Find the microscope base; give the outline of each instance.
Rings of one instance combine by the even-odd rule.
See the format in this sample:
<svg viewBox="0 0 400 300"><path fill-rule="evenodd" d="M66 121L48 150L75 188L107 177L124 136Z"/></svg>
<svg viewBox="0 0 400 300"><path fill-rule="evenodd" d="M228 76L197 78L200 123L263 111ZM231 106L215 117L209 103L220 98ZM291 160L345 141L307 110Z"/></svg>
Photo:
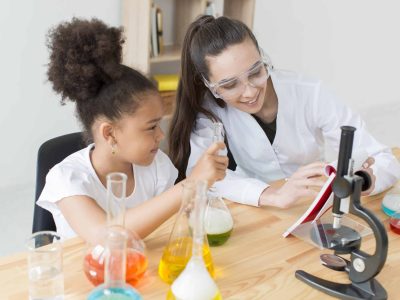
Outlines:
<svg viewBox="0 0 400 300"><path fill-rule="evenodd" d="M312 275L306 272L301 270L297 270L295 274L296 278L304 282L312 287L317 289L331 296L336 297L342 299L364 299L383 300L387 299L387 292L383 287L378 281L374 279L361 283L343 284L325 280L321 278Z"/></svg>

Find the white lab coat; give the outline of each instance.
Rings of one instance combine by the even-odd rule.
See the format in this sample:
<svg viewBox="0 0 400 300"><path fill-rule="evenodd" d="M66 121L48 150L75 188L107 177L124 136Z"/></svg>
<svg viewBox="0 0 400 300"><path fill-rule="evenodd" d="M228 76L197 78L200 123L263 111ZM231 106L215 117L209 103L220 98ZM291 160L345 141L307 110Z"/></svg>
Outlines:
<svg viewBox="0 0 400 300"><path fill-rule="evenodd" d="M341 133L340 126L345 125L353 126L357 129L354 136L353 153L359 149L363 149L376 160L372 168L377 178L374 193L380 192L394 184L400 177L400 165L388 147L378 142L367 132L365 124L359 115L353 113L348 107L337 101L334 95L324 88L319 81L308 79L291 72L275 70L271 72L271 77L278 99L277 129L275 138L272 145L256 120L249 114L230 106L223 108L219 107L213 99L205 99L204 107L213 112L223 123L230 149L237 164L236 172L228 170L226 178L215 185L218 192L225 198L241 203L257 206L260 195L270 182L287 177L296 171L299 167L324 158L324 146L329 147L337 156ZM202 114L198 114L195 127L191 135L191 152L188 164L187 174L189 174L194 165L205 150L212 142L212 121Z"/></svg>

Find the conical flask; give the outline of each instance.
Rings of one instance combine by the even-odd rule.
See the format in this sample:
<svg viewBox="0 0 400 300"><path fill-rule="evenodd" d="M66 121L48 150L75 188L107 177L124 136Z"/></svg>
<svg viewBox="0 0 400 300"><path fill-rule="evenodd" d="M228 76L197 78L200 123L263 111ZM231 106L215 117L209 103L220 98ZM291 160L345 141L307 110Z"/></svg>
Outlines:
<svg viewBox="0 0 400 300"><path fill-rule="evenodd" d="M206 182L198 182L194 212L192 220L193 234L193 240L192 255L184 270L173 283L167 295L167 300L179 299L190 300L217 300L222 299L218 288L207 269L203 259L204 239L204 215L207 198L206 195Z"/></svg>
<svg viewBox="0 0 400 300"><path fill-rule="evenodd" d="M208 200L207 207L205 213L205 228L207 235L208 241L210 246L219 246L225 243L229 238L233 229L233 225L234 225L232 216L228 208L225 204L221 196L217 193L215 188L211 186L208 196ZM223 128L223 124L219 122L215 122L213 125L213 142L224 141Z"/></svg>
<svg viewBox="0 0 400 300"><path fill-rule="evenodd" d="M125 229L125 212L126 186L127 176L122 173L111 173L107 175L107 227L114 226L119 226ZM144 243L135 232L126 229L127 238L126 263L126 282L132 285L136 285L139 280L143 277L147 269L148 261L145 255L145 247ZM107 230L100 233L100 243L96 245L89 245L84 260L84 271L87 277L94 285L98 285L104 282L105 256L105 244L107 237Z"/></svg>
<svg viewBox="0 0 400 300"><path fill-rule="evenodd" d="M188 181L183 184L182 203L176 219L168 242L165 248L159 264L158 272L162 280L168 283L172 283L179 275L183 270L192 255L192 223L196 193L196 184L192 181ZM203 257L206 267L211 275L214 276L214 267L207 239L205 238L202 244L202 249Z"/></svg>
<svg viewBox="0 0 400 300"><path fill-rule="evenodd" d="M116 225L107 227L107 229L104 255L105 261L105 279L103 284L95 288L88 296L88 300L116 300L114 299L123 300L141 300L142 298L140 294L133 288L129 285L125 283L127 261L127 243L129 239L129 232L123 227Z"/></svg>

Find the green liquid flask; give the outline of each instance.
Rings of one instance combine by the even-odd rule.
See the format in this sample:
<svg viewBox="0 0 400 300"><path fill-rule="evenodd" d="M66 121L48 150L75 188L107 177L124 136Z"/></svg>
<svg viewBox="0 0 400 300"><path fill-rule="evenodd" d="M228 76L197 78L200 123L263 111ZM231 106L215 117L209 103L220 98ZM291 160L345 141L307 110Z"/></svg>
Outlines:
<svg viewBox="0 0 400 300"><path fill-rule="evenodd" d="M222 198L211 191L208 194L208 203L206 208L205 217L205 228L207 235L208 241L210 246L219 246L224 244L229 238L233 229L233 219L228 208L226 206Z"/></svg>
<svg viewBox="0 0 400 300"><path fill-rule="evenodd" d="M191 219L193 238L192 256L183 271L172 284L167 296L167 300L183 299L188 300L218 300L222 299L221 295L217 286L208 271L203 258L204 238L204 213L207 199L206 194L206 184L203 180L196 183L196 199L194 205L194 213Z"/></svg>
<svg viewBox="0 0 400 300"><path fill-rule="evenodd" d="M228 208L225 204L222 198L216 191L215 187L211 187L208 196L208 201L205 213L205 230L207 234L208 241L210 246L219 246L224 244L229 238L233 229L233 225L234 225L232 216ZM215 122L213 125L213 142L224 141L223 124L219 122Z"/></svg>

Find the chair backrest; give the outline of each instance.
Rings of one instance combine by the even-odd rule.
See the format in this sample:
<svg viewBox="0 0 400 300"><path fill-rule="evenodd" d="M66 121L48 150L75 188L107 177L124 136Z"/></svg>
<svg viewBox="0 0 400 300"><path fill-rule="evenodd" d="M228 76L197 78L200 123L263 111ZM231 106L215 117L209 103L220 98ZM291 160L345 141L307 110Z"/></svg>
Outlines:
<svg viewBox="0 0 400 300"><path fill-rule="evenodd" d="M56 231L56 226L52 214L48 211L38 206L36 203L44 187L47 174L52 167L60 162L69 155L85 147L82 134L81 132L77 132L50 139L41 145L38 151L36 177L36 185L35 200L33 221L32 232L34 233L38 231L49 230Z"/></svg>

